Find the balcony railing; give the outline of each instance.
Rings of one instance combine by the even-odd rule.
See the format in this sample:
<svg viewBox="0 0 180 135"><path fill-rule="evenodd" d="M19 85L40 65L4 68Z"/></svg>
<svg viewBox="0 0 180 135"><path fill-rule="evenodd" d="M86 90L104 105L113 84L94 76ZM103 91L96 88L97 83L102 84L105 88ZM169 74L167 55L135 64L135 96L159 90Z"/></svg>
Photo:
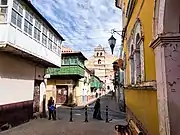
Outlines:
<svg viewBox="0 0 180 135"><path fill-rule="evenodd" d="M62 75L68 75L66 76L71 75L77 76L75 75L79 76L84 77L85 70L80 66L76 65L73 66L71 65L67 66L63 66L60 68L48 68L47 73L51 75L57 75L55 76Z"/></svg>

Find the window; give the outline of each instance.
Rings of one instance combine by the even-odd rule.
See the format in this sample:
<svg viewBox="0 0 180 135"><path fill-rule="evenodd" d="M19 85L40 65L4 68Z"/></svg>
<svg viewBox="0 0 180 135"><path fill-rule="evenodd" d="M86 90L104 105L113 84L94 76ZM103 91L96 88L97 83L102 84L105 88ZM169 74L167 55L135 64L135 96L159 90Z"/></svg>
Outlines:
<svg viewBox="0 0 180 135"><path fill-rule="evenodd" d="M22 16L19 14L14 10L12 10L11 21L12 23L20 28L21 28L22 22Z"/></svg>
<svg viewBox="0 0 180 135"><path fill-rule="evenodd" d="M101 60L99 58L98 63L99 64L101 64Z"/></svg>
<svg viewBox="0 0 180 135"><path fill-rule="evenodd" d="M42 31L42 41L43 45L45 45L46 47L47 43L47 29L44 25Z"/></svg>
<svg viewBox="0 0 180 135"><path fill-rule="evenodd" d="M52 50L53 49L52 44L53 46L53 35L49 30L49 36L48 45L48 49Z"/></svg>
<svg viewBox="0 0 180 135"><path fill-rule="evenodd" d="M32 35L32 29L33 25L26 20L24 22L24 31L30 35Z"/></svg>
<svg viewBox="0 0 180 135"><path fill-rule="evenodd" d="M33 24L33 17L27 10L25 13L25 19L26 19L31 23Z"/></svg>
<svg viewBox="0 0 180 135"><path fill-rule="evenodd" d="M1 4L0 7L0 22L5 22L7 19L7 7L1 7Z"/></svg>
<svg viewBox="0 0 180 135"><path fill-rule="evenodd" d="M57 46L57 39L58 38L54 37L54 42Z"/></svg>
<svg viewBox="0 0 180 135"><path fill-rule="evenodd" d="M101 51L100 56L102 56L102 52Z"/></svg>
<svg viewBox="0 0 180 135"><path fill-rule="evenodd" d="M58 45L61 45L62 44L62 40L58 40Z"/></svg>
<svg viewBox="0 0 180 135"><path fill-rule="evenodd" d="M15 9L18 13L22 15L23 13L23 8L21 4L16 0L14 0L13 3L13 9Z"/></svg>
<svg viewBox="0 0 180 135"><path fill-rule="evenodd" d="M49 39L53 40L53 35L50 31L49 34Z"/></svg>
<svg viewBox="0 0 180 135"><path fill-rule="evenodd" d="M52 51L55 52L57 52L57 45L54 43L53 42L53 47Z"/></svg>
<svg viewBox="0 0 180 135"><path fill-rule="evenodd" d="M42 33L47 36L47 29L44 25L43 27L43 29Z"/></svg>
<svg viewBox="0 0 180 135"><path fill-rule="evenodd" d="M35 27L40 30L41 30L41 23L37 20L35 20Z"/></svg>
<svg viewBox="0 0 180 135"><path fill-rule="evenodd" d="M42 35L42 41L43 45L45 45L46 47L47 43L47 36L43 34Z"/></svg>
<svg viewBox="0 0 180 135"><path fill-rule="evenodd" d="M58 45L57 50L59 57L61 54L61 49Z"/></svg>
<svg viewBox="0 0 180 135"><path fill-rule="evenodd" d="M64 65L69 65L69 59L68 58L64 58Z"/></svg>
<svg viewBox="0 0 180 135"><path fill-rule="evenodd" d="M0 0L0 5L7 5L7 0Z"/></svg>
<svg viewBox="0 0 180 135"><path fill-rule="evenodd" d="M48 42L48 49L52 50L52 40L49 39Z"/></svg>
<svg viewBox="0 0 180 135"><path fill-rule="evenodd" d="M77 59L75 58L71 58L71 64L77 64Z"/></svg>
<svg viewBox="0 0 180 135"><path fill-rule="evenodd" d="M99 53L97 53L97 56L99 56Z"/></svg>
<svg viewBox="0 0 180 135"><path fill-rule="evenodd" d="M40 36L41 32L36 28L34 28L34 38L38 40L39 42L40 40Z"/></svg>
<svg viewBox="0 0 180 135"><path fill-rule="evenodd" d="M57 52L57 39L58 38L54 37L53 50L55 52Z"/></svg>
<svg viewBox="0 0 180 135"><path fill-rule="evenodd" d="M134 76L135 72L135 67L134 56L133 51L134 53L134 49L133 45L131 45L131 49L130 60L130 67L131 75L130 73L131 77L130 75L131 80L131 84L134 84L135 82L134 78L135 80Z"/></svg>

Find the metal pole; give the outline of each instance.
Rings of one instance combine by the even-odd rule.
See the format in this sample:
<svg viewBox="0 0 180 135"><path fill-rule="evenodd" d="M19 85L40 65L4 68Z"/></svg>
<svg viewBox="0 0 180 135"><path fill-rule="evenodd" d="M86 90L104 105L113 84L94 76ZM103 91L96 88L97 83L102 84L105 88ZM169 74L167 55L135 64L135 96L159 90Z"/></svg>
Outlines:
<svg viewBox="0 0 180 135"><path fill-rule="evenodd" d="M106 106L106 123L110 122L108 120L108 106Z"/></svg>
<svg viewBox="0 0 180 135"><path fill-rule="evenodd" d="M87 106L85 106L85 121L83 122L88 122L88 117L87 110Z"/></svg>
<svg viewBox="0 0 180 135"><path fill-rule="evenodd" d="M72 108L70 108L70 118L69 122L73 122L72 117Z"/></svg>

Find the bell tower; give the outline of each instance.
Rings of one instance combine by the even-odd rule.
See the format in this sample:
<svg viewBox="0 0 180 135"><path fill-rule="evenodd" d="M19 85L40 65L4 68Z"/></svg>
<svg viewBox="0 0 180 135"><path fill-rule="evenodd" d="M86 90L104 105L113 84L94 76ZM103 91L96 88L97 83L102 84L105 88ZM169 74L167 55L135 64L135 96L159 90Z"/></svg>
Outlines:
<svg viewBox="0 0 180 135"><path fill-rule="evenodd" d="M95 57L94 65L102 66L105 65L105 50L100 44L98 47L94 49L94 59Z"/></svg>
<svg viewBox="0 0 180 135"><path fill-rule="evenodd" d="M98 47L94 49L94 61L95 75L99 77L102 81L105 81L105 75L106 77L105 68L106 63L105 58L105 50L100 44Z"/></svg>

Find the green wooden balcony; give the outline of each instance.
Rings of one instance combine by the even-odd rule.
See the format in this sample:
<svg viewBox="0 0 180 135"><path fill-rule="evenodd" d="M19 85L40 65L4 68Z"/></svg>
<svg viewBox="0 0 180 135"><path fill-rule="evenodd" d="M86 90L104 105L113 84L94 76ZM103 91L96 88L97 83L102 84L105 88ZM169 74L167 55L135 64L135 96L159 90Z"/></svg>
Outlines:
<svg viewBox="0 0 180 135"><path fill-rule="evenodd" d="M61 68L48 68L47 71L48 74L56 76L75 76L84 77L85 70L80 66L76 65L69 65L65 66L61 66Z"/></svg>
<svg viewBox="0 0 180 135"><path fill-rule="evenodd" d="M98 79L96 77L92 76L90 86L96 88L102 88L102 82Z"/></svg>

